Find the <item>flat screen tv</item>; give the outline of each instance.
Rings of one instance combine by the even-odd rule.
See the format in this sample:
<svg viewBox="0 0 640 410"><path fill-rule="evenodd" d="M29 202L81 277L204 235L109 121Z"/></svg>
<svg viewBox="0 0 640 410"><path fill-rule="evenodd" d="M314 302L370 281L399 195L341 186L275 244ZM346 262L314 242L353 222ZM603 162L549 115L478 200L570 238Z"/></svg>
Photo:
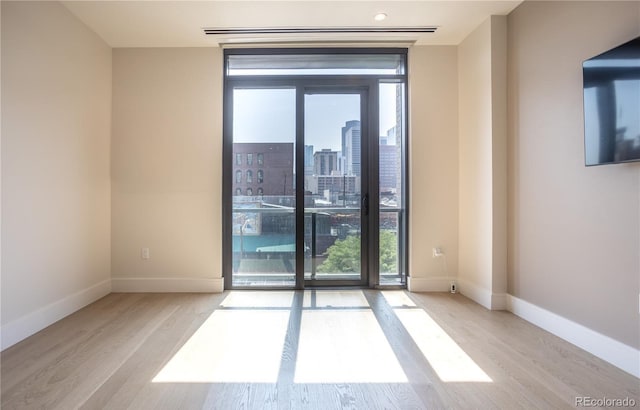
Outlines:
<svg viewBox="0 0 640 410"><path fill-rule="evenodd" d="M634 161L640 161L640 37L632 40L583 62L585 142L585 162L587 166L618 163Z"/></svg>

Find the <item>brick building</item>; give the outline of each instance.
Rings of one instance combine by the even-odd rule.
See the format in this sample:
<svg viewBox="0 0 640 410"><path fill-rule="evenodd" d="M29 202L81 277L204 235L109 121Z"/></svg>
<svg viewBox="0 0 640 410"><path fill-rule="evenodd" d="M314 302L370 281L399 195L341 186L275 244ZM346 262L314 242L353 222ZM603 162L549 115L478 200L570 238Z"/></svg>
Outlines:
<svg viewBox="0 0 640 410"><path fill-rule="evenodd" d="M233 143L233 179L234 195L253 196L288 196L293 195L294 191L293 165L294 161L294 143Z"/></svg>

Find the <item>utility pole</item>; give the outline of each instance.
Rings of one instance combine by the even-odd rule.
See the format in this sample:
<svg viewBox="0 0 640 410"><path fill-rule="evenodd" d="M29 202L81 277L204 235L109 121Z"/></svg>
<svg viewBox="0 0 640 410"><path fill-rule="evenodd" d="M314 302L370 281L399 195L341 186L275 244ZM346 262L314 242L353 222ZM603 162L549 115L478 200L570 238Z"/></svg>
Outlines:
<svg viewBox="0 0 640 410"><path fill-rule="evenodd" d="M346 174L343 174L343 207L347 208L346 207Z"/></svg>
<svg viewBox="0 0 640 410"><path fill-rule="evenodd" d="M284 182L283 183L283 196L286 196L286 171L283 171Z"/></svg>

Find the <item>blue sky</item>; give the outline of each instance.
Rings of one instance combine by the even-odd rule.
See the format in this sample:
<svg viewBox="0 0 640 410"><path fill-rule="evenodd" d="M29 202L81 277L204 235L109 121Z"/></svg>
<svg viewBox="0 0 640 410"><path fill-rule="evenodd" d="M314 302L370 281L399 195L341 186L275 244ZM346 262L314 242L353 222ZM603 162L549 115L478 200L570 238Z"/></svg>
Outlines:
<svg viewBox="0 0 640 410"><path fill-rule="evenodd" d="M295 89L237 89L234 93L234 142L295 142ZM346 94L334 95L306 95L305 128L305 145L314 145L314 150L329 148L333 150L341 150L341 129L347 121L360 118L359 96ZM381 87L381 100L386 102L384 108L381 112L381 133L386 135L386 130L395 125L395 86L390 85Z"/></svg>

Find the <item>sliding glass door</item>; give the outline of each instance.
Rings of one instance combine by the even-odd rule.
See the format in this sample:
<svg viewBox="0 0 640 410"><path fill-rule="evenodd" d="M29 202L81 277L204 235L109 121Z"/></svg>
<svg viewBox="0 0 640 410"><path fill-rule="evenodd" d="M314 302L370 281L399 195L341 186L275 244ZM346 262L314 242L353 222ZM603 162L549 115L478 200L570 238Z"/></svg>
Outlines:
<svg viewBox="0 0 640 410"><path fill-rule="evenodd" d="M342 50L243 50L225 51L225 94L223 186L224 196L223 265L226 288L301 288L317 286L353 286L404 285L406 280L405 264L406 250L405 127L406 50Z"/></svg>
<svg viewBox="0 0 640 410"><path fill-rule="evenodd" d="M304 97L304 128L305 166L304 172L305 258L304 285L351 284L366 284L363 266L367 264L363 252L363 228L368 207L368 197L363 187L368 187L366 168L367 157L366 142L362 137L362 114L366 109L364 91L357 92L344 87L337 90L306 89Z"/></svg>
<svg viewBox="0 0 640 410"><path fill-rule="evenodd" d="M233 88L232 93L233 102L232 187L232 211L231 218L232 272L234 286L294 286L296 282L295 273L296 255L295 180L294 156L296 141L296 132L295 128L296 88Z"/></svg>

